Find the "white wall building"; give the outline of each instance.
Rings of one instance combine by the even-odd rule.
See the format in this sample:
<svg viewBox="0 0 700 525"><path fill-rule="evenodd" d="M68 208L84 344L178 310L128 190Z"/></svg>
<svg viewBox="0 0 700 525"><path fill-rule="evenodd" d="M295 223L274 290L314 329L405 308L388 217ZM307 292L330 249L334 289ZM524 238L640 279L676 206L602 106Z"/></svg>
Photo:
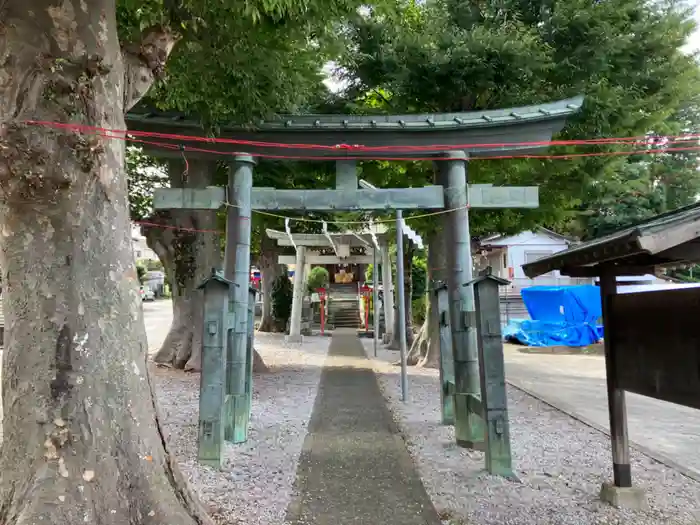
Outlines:
<svg viewBox="0 0 700 525"><path fill-rule="evenodd" d="M526 277L522 269L523 265L564 250L577 243L576 240L544 228L539 228L534 231L525 231L515 235L507 236L496 235L483 239L474 257L479 268L491 266L494 274L511 281L510 291L518 293L521 288L538 285L551 286L562 286L582 284L594 284L596 280L591 278L573 278L561 275L559 271L554 271L532 279ZM639 290L650 285L661 286L668 285L669 281L650 274L641 276L619 276L618 281L623 289L630 285L629 290Z"/></svg>
<svg viewBox="0 0 700 525"><path fill-rule="evenodd" d="M510 281L517 288L536 285L564 285L593 283L591 279L579 279L562 276L558 271L551 272L535 279L530 279L526 277L522 269L522 265L567 249L577 241L544 228L540 228L534 231L525 231L518 234L509 236L495 235L483 239L475 256L478 265L482 267L491 266L494 274Z"/></svg>
<svg viewBox="0 0 700 525"><path fill-rule="evenodd" d="M132 223L132 232L131 232L133 252L136 260L140 260L142 259L158 261L159 259L153 250L149 248L146 241L146 237L142 235L141 228L137 225Z"/></svg>

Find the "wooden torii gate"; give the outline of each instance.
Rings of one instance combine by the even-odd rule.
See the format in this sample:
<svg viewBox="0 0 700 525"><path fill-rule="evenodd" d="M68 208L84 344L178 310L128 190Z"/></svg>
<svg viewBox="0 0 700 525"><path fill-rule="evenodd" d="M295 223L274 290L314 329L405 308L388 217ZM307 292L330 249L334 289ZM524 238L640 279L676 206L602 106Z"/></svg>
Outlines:
<svg viewBox="0 0 700 525"><path fill-rule="evenodd" d="M579 97L549 104L492 111L432 115L365 116L318 115L285 117L271 122L260 122L254 131L241 127L221 127L221 136L229 142L215 142L191 151L173 139L163 139L173 149L153 151L158 156L187 154L193 158L224 153L232 156L227 189L216 187L197 189L160 189L154 194L155 209L216 209L227 205L227 237L224 276L235 283L234 311L235 321L232 356L246 356L247 309L250 257L251 212L257 210L275 211L424 210L449 210L443 217L446 237L449 243L447 281L450 300L449 311L454 369L454 420L457 443L462 446L474 446L485 441L482 415L474 411L470 399L481 395L476 338L473 287L464 285L473 281L468 208L518 208L538 206L538 187L501 187L485 185L467 186L467 163L469 155L488 156L514 151L525 152L543 147L564 124L566 119L580 109L583 99ZM280 190L272 188L252 188L255 154L266 154L336 159L336 189L298 190ZM357 157L369 160L387 156L386 147L399 145L413 148L391 150L391 158L413 158L430 156L439 161L439 185L416 188L358 189ZM126 116L130 129L165 133L192 132L199 124L180 115L135 111ZM326 149L294 148L301 142L318 144ZM231 371L239 375L250 374L250 366L241 363L242 370ZM341 146L362 143L363 149ZM239 141L249 141L242 147Z"/></svg>

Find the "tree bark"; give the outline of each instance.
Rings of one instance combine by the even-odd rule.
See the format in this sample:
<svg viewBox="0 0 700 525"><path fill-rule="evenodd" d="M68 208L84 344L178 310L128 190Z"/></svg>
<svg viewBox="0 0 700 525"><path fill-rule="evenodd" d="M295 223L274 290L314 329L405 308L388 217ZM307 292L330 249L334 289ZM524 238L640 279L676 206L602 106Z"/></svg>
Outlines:
<svg viewBox="0 0 700 525"><path fill-rule="evenodd" d="M153 358L156 363L190 371L201 371L203 292L197 288L211 273L211 268L221 268L222 261L220 236L216 231L217 221L216 210L170 210L157 212L150 222L162 222L166 225L177 225L181 230L154 226L143 228L148 244L162 262L172 288L173 320L169 332L160 349ZM202 188L212 185L216 164L211 162L189 161L187 165L182 161L169 161L168 169L171 187Z"/></svg>
<svg viewBox="0 0 700 525"><path fill-rule="evenodd" d="M400 350L400 341L399 337L400 331L400 325L398 303L398 294L397 292L396 305L394 311L393 322L393 326L391 335L391 339L387 345L387 349L392 350ZM398 281L396 285L398 288Z"/></svg>
<svg viewBox="0 0 700 525"><path fill-rule="evenodd" d="M261 274L262 316L258 331L263 332L274 332L277 328L272 311L272 286L276 278L284 274L285 268L283 265L279 264L277 259L279 253L276 242L270 238L263 232L262 236L259 263Z"/></svg>
<svg viewBox="0 0 700 525"><path fill-rule="evenodd" d="M42 0L0 3L0 171L0 264L3 274L6 328L3 382L4 437L0 457L0 522L4 525L74 525L81 522L103 525L188 525L212 523L180 474L175 459L169 454L158 416L146 358L147 344L131 243L123 142L64 128L30 125L27 121L71 123L104 128L125 129L123 113L144 94L163 65L176 40L166 28L149 29L135 50L119 50L114 0L46 2Z"/></svg>
<svg viewBox="0 0 700 525"><path fill-rule="evenodd" d="M429 235L427 246L428 250L427 272L426 315L425 320L411 349L411 361L419 367L438 368L440 363L439 320L434 290L435 284L435 276L439 274L441 268L445 266L446 251L440 240L438 232L434 232Z"/></svg>
<svg viewBox="0 0 700 525"><path fill-rule="evenodd" d="M150 222L162 223L163 227L154 226L143 228L149 246L159 256L172 287L173 319L168 335L153 359L157 364L197 372L201 370L204 293L197 288L211 273L212 268L222 269L221 241L217 229L218 224L216 210L161 210L151 218ZM182 188L204 188L213 184L216 167L215 162L169 161L168 169L171 187ZM264 372L268 370L259 354L254 350L254 372ZM176 224L180 229L166 227Z"/></svg>

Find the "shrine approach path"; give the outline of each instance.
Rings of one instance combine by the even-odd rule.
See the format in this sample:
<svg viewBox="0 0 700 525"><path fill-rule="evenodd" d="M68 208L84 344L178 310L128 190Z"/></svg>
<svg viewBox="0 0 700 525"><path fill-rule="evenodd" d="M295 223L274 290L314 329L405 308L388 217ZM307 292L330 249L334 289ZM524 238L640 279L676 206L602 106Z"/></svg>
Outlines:
<svg viewBox="0 0 700 525"><path fill-rule="evenodd" d="M287 522L293 525L311 524L320 525L439 525L440 521L380 390L374 373L355 330L335 330L321 377L319 389L300 458L295 486L297 495L290 504L287 515Z"/></svg>

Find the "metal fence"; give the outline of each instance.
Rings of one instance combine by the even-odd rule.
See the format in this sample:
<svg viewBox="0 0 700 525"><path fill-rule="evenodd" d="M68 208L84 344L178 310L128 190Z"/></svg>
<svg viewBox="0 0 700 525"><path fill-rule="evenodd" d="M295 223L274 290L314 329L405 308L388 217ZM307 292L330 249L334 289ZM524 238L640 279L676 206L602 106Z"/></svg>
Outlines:
<svg viewBox="0 0 700 525"><path fill-rule="evenodd" d="M510 286L501 288L515 288L520 289L532 286L568 286L588 284L592 284L595 282L590 278L577 278L558 276L548 276L544 275L534 279L524 278L519 278L509 279L511 282Z"/></svg>

